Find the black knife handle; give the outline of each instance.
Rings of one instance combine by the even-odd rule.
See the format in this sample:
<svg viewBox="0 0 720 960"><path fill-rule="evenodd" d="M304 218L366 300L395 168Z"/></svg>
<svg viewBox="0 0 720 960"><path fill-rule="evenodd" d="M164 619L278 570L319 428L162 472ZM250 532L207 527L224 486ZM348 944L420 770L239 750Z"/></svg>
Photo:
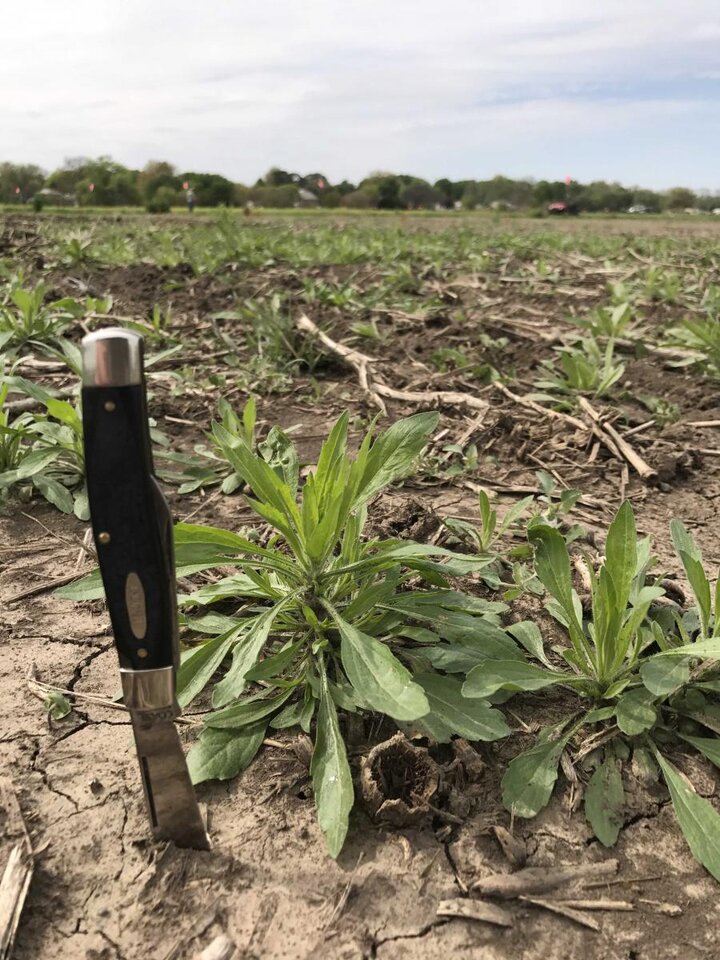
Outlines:
<svg viewBox="0 0 720 960"><path fill-rule="evenodd" d="M83 339L83 378L82 399L86 476L92 527L120 665L125 669L144 670L178 666L177 614L171 513L154 477L142 360L142 338L125 330L104 330Z"/></svg>

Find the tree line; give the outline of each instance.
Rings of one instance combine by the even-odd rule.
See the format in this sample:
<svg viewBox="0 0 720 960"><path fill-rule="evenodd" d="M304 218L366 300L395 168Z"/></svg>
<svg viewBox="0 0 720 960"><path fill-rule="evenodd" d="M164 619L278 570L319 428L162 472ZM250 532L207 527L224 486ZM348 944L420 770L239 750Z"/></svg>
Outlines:
<svg viewBox="0 0 720 960"><path fill-rule="evenodd" d="M273 167L251 186L234 182L218 174L178 170L166 161L150 161L141 171L128 168L107 157L69 159L51 174L32 164L0 163L0 203L33 201L37 207L62 201L83 206L143 206L159 212L184 203L187 189L192 189L196 205L205 207L254 205L279 208L318 203L324 207L403 210L444 208L493 208L543 211L552 202L568 202L589 212L622 212L634 206L653 212L693 209L710 210L720 207L720 196L678 187L663 192L601 181L587 183L509 178L500 175L486 180L451 180L443 177L433 183L414 176L377 171L356 184L346 180L334 184L320 171L303 175Z"/></svg>

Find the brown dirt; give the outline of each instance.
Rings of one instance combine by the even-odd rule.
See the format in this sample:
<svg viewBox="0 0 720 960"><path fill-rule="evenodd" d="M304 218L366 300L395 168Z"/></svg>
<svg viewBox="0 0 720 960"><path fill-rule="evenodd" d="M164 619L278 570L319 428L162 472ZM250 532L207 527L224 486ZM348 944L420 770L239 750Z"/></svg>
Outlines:
<svg viewBox="0 0 720 960"><path fill-rule="evenodd" d="M13 778L38 859L15 948L16 960L48 960L57 956L94 960L194 960L222 933L234 942L238 959L443 960L448 956L538 960L654 960L720 956L718 887L690 855L664 795L653 796L629 782L626 826L614 851L608 853L593 839L563 775L551 806L538 819L513 824L533 866L577 864L618 856L620 882L593 894L634 902L633 913L598 913L599 934L528 904L510 904L514 925L508 931L467 920L437 920L436 906L487 873L510 869L491 827L513 827L500 801L499 779L519 743L478 747L479 768L459 773L450 748L434 755L446 779L441 805L419 825L403 828L376 822L358 804L345 850L336 863L328 858L315 820L304 740L287 735L272 739L243 777L230 783L203 785L197 795L208 811L213 850L209 853L181 851L149 840L129 725L123 713L80 699L69 717L52 722L29 679L112 700L118 692L117 664L102 604L73 605L45 590L22 600L11 599L32 586L45 587L74 569L84 526L36 501L0 517L0 697L4 772ZM535 415L453 370L437 380L444 388L480 391L491 407L478 422L458 409L443 410L441 447L463 436L481 451L478 469L453 480L416 482L383 498L374 508L373 524L387 535L433 536L439 515L475 516L475 496L465 482L503 487L533 484L536 469L549 469L596 500L582 507L582 520L590 530L604 529L624 490L623 467L602 448L594 460L565 427ZM663 473L653 487L630 475L627 492L636 508L640 532L654 534L662 562L677 571L667 547L667 523L673 515L687 519L712 565L720 562L713 525L720 488L720 458L700 451L716 446L712 431L684 426L683 421L714 418L720 405L718 389L648 359L629 361L626 376L635 390L669 399L680 406L680 422L635 434L634 447ZM382 356L395 386L425 383L436 330L473 350L481 332L508 337L508 344L488 347L488 361L502 369L513 367L529 388L538 359L551 353L505 325L526 306L542 310L548 331L563 332L568 311L595 303L598 282L592 277L575 285L588 296L507 290L492 309L482 305L498 291L465 289L460 304L479 318L458 326L450 311L432 321L392 321L392 355L381 345L354 344ZM85 271L83 281L96 293L112 292L123 309L143 318L171 284L185 284L168 293L199 377L218 366L202 356L208 352L207 314L230 305L239 287L223 278L192 279L183 271L142 266ZM291 392L261 401L264 421L296 426L303 456L311 462L330 421L346 406L365 418L373 411L351 374L334 363L295 380ZM174 391L171 377L152 376L153 410L163 428L186 448L201 440L220 389L208 385L194 393ZM248 520L237 497L213 500L198 496L172 499L177 516L238 526ZM348 732L355 773L373 743L386 734L367 725ZM563 704L551 698L527 697L516 710L525 723L546 719ZM6 245L33 244L34 231L16 223L0 235ZM346 338L350 329L339 311L328 310L322 318L333 336ZM631 396L620 405L629 426L650 418ZM694 778L716 797L717 777L704 766ZM677 233L691 235L715 226L681 222ZM654 222L632 223L634 233L653 232ZM610 221L602 229L625 232L627 221ZM532 231L538 225L514 220L504 226ZM552 228L572 232L583 226L570 220ZM191 723L181 729L188 744L196 733ZM392 416L412 411L394 403Z"/></svg>

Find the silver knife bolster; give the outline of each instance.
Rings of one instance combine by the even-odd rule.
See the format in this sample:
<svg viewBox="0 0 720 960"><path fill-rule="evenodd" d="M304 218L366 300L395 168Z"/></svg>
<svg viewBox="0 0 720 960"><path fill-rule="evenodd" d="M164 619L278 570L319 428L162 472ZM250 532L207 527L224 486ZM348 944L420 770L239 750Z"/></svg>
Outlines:
<svg viewBox="0 0 720 960"><path fill-rule="evenodd" d="M141 336L125 329L108 328L86 335L82 341L83 363L83 385L91 387L118 387L142 384L143 342Z"/></svg>
<svg viewBox="0 0 720 960"><path fill-rule="evenodd" d="M120 669L124 703L128 710L146 726L158 722L164 722L175 719L181 712L176 698L175 687L175 668L171 666L162 668L143 670Z"/></svg>

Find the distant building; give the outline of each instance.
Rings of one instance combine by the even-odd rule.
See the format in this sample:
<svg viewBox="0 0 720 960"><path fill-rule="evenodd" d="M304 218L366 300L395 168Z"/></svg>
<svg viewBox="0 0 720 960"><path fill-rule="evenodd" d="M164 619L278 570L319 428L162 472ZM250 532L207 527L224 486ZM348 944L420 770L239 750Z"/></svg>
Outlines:
<svg viewBox="0 0 720 960"><path fill-rule="evenodd" d="M562 201L557 201L549 204L546 211L551 215L577 215L579 212L578 206L573 203L569 203Z"/></svg>
<svg viewBox="0 0 720 960"><path fill-rule="evenodd" d="M295 207L303 207L301 208L315 207L319 205L319 199L314 193L302 187L298 188L298 199L295 204Z"/></svg>
<svg viewBox="0 0 720 960"><path fill-rule="evenodd" d="M57 190L50 188L44 188L37 191L36 196L41 197L44 203L51 206L78 206L77 198L73 195L63 193ZM28 203L32 202L33 198L28 198Z"/></svg>

